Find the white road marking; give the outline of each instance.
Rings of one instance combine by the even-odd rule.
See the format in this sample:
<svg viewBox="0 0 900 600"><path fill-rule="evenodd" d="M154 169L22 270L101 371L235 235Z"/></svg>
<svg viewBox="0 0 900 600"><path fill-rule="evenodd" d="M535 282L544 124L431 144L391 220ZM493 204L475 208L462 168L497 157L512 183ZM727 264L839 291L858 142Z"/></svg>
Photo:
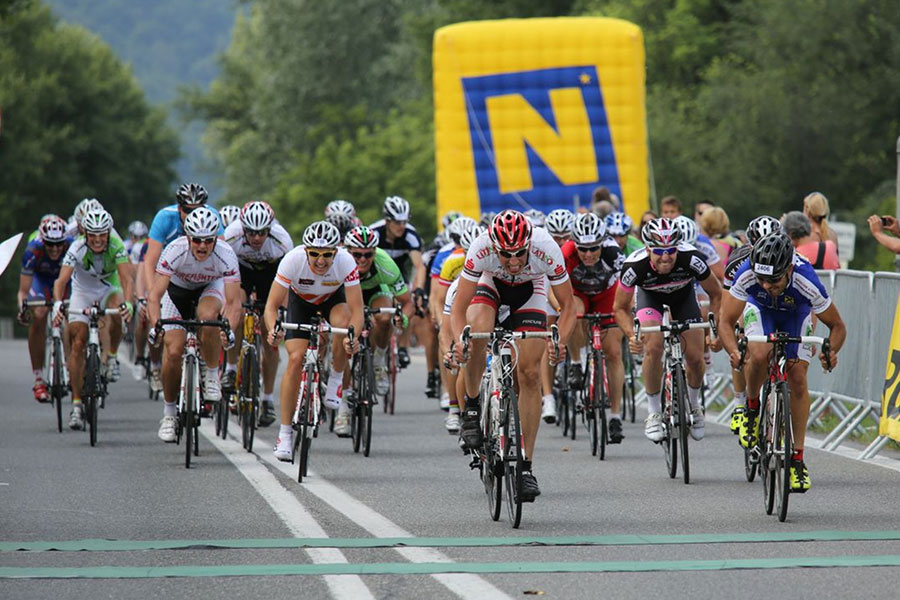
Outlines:
<svg viewBox="0 0 900 600"><path fill-rule="evenodd" d="M257 458L255 454L247 453L240 444L225 441L210 432L210 428L201 426L199 430L209 442L229 460L265 500L293 534L298 537L307 537L328 538L327 534L292 492L285 488L277 477L270 472ZM359 576L353 575L325 575L324 579L330 590L333 597L339 600L374 599L374 596ZM347 559L339 549L329 548L307 548L306 552L315 564L349 563Z"/></svg>

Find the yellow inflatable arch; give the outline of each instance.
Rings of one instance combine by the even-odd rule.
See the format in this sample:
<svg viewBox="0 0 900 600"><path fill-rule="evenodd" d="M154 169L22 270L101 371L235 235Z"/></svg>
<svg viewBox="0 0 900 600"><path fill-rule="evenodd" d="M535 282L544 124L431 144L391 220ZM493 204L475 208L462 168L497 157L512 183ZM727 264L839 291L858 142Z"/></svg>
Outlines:
<svg viewBox="0 0 900 600"><path fill-rule="evenodd" d="M588 207L594 189L603 185L620 198L624 208L636 221L648 206L649 184L645 97L645 62L642 33L638 26L620 19L580 17L485 21L461 23L440 28L435 33L433 59L437 188L439 215L454 209L477 219L481 213L513 208L521 210Z"/></svg>

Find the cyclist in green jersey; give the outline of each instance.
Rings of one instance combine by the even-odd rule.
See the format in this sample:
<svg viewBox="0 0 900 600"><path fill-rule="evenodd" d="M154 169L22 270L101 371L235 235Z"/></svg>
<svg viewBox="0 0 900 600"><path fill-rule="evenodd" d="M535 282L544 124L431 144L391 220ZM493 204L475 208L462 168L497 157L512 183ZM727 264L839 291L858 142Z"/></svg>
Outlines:
<svg viewBox="0 0 900 600"><path fill-rule="evenodd" d="M378 247L378 233L366 226L358 226L347 232L344 241L345 246L356 262L359 272L364 304L371 308L386 308L391 307L395 298L401 303L403 329L407 328L414 311L414 306L409 291L398 266L386 251ZM374 351L374 367L376 378L376 393L383 395L388 393L390 386L386 358L391 332L392 315L378 314L374 316L372 329L369 335Z"/></svg>

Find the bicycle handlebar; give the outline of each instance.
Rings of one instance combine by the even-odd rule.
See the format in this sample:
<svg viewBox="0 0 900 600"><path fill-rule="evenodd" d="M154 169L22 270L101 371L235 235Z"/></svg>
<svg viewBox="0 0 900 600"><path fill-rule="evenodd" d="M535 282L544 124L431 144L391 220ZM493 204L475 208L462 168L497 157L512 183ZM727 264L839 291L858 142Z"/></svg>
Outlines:
<svg viewBox="0 0 900 600"><path fill-rule="evenodd" d="M217 327L225 331L231 331L231 326L227 321L217 320L213 321L201 320L169 319L161 319L156 322L156 328L160 328L165 325L176 325L188 329L194 329L202 327Z"/></svg>
<svg viewBox="0 0 900 600"><path fill-rule="evenodd" d="M830 338L825 338L818 336L791 336L783 332L774 332L766 335L746 335L738 341L738 348L740 355L739 367L744 365L748 342L760 343L781 344L795 343L804 344L810 343L822 345L822 352L825 358L828 372L831 372L831 355Z"/></svg>
<svg viewBox="0 0 900 600"><path fill-rule="evenodd" d="M640 337L641 333L668 332L681 333L688 330L697 329L710 329L715 337L717 330L714 321L713 315L710 315L708 322L698 323L691 323L680 321L673 322L668 325L660 325L656 326L642 327L638 319L634 319L634 333L635 337Z"/></svg>
<svg viewBox="0 0 900 600"><path fill-rule="evenodd" d="M464 363L468 358L469 341L472 339L489 339L494 340L500 337L508 339L550 338L555 348L557 355L559 351L559 331L557 325L553 324L549 331L510 331L500 328L496 328L490 332L471 332L471 325L466 325L463 330L460 337L460 341L463 345L463 349Z"/></svg>

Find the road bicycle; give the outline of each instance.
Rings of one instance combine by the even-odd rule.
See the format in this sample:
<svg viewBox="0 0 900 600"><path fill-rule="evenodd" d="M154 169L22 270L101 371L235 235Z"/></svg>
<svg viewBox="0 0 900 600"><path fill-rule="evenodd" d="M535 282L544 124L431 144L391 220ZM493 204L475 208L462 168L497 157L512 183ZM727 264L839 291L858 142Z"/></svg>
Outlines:
<svg viewBox="0 0 900 600"><path fill-rule="evenodd" d="M790 471L791 457L794 451L790 404L790 393L786 371L786 346L792 343L821 345L827 364L830 364L830 339L817 336L791 336L784 332L775 332L765 335L745 335L739 343L742 365L748 343L755 342L772 344L766 378L760 398L760 429L754 446L747 452L748 462L747 469L757 468L762 480L764 491L764 503L766 514L770 515L777 509L778 521L785 522L787 514L789 496L791 492Z"/></svg>
<svg viewBox="0 0 900 600"><path fill-rule="evenodd" d="M630 350L629 344L627 339L623 337L622 344L622 353L625 378L623 384L621 414L623 422L628 419L633 424L636 419L636 401L637 389L636 389L638 377L636 361Z"/></svg>
<svg viewBox="0 0 900 600"><path fill-rule="evenodd" d="M563 436L567 437L571 435L571 439L575 439L575 433L576 400L577 392L571 388L569 375L572 368L572 361L567 353L565 360L556 365L554 370L555 374L553 385L553 390L558 418L556 422L557 427L561 427Z"/></svg>
<svg viewBox="0 0 900 600"><path fill-rule="evenodd" d="M238 420L241 426L242 445L248 452L252 452L256 431L258 427L260 410L260 400L262 341L261 325L265 304L259 301L242 303L244 309L242 345L238 360L238 366L235 384L235 392L237 396L237 408ZM224 419L227 420L228 406L223 406Z"/></svg>
<svg viewBox="0 0 900 600"><path fill-rule="evenodd" d="M618 325L608 322L614 314L600 313L586 313L577 317L588 321L590 332L590 349L584 382L582 389L582 422L587 428L591 445L592 455L599 456L599 460L604 460L608 437L607 411L610 407L610 398L605 356L602 345L603 332Z"/></svg>
<svg viewBox="0 0 900 600"><path fill-rule="evenodd" d="M280 307L274 330L277 332L284 330L298 330L310 332L309 342L305 355L297 404L291 423L294 433L291 462L295 463L299 457L298 482L302 483L303 477L307 476L312 439L317 436L319 424L323 415L321 374L322 368L320 359L319 348L322 343L327 344L331 334L344 334L352 338L354 328L340 328L332 327L319 315L312 315L310 324L291 323L284 321L286 309Z"/></svg>
<svg viewBox="0 0 900 600"><path fill-rule="evenodd" d="M82 401L84 406L85 416L91 447L95 446L97 442L99 410L105 407L105 401L107 394L107 383L106 372L101 359L101 346L99 334L99 321L104 316L119 315L121 310L114 308L101 308L98 301L81 312L89 318L88 343L86 350L86 357Z"/></svg>
<svg viewBox="0 0 900 600"><path fill-rule="evenodd" d="M190 468L192 455L195 457L199 456L199 428L202 403L211 401L204 399L201 381L201 367L200 344L197 332L202 327L217 327L230 339L232 333L229 323L223 320L202 320L158 319L156 326L158 332L166 325L175 325L183 328L186 333L185 347L182 357L182 365L179 397L177 405L176 426L176 441L179 445L183 437L185 441L185 468ZM224 397L221 397L218 404L224 403ZM162 337L157 334L157 340Z"/></svg>
<svg viewBox="0 0 900 600"><path fill-rule="evenodd" d="M642 327L638 319L634 321L634 334L637 339L643 333L662 332L664 345L663 362L664 372L663 376L661 400L664 436L660 443L662 444L669 476L674 479L677 474L679 448L680 450L683 480L686 485L690 482L690 469L689 450L690 408L687 390L681 334L689 330L698 329L710 329L716 335L714 315L710 314L708 322L669 321L669 306L664 306L665 311L662 324L658 326Z"/></svg>
<svg viewBox="0 0 900 600"><path fill-rule="evenodd" d="M482 448L474 450L473 467L479 469L488 501L489 513L493 521L498 520L501 510L503 491L505 486L508 519L514 529L520 526L522 514L521 484L524 458L524 447L514 375L518 357L514 355L515 342L520 339L551 338L558 351L559 332L554 324L549 331L524 331L512 332L500 327L495 328L492 332L472 333L469 325L464 328L461 335L464 357L468 356L469 343L471 339L489 339L490 366L483 377L481 395L481 422L484 435Z"/></svg>
<svg viewBox="0 0 900 600"><path fill-rule="evenodd" d="M69 387L69 378L61 332L61 327L53 324L52 314L47 313L47 329L45 355L45 375L44 380L48 383L52 404L56 413L58 433L63 431L63 399L68 395ZM53 300L27 300L23 302L21 310L24 314L28 308L37 307L53 307ZM62 304L63 309L67 308L69 301L63 299Z"/></svg>

